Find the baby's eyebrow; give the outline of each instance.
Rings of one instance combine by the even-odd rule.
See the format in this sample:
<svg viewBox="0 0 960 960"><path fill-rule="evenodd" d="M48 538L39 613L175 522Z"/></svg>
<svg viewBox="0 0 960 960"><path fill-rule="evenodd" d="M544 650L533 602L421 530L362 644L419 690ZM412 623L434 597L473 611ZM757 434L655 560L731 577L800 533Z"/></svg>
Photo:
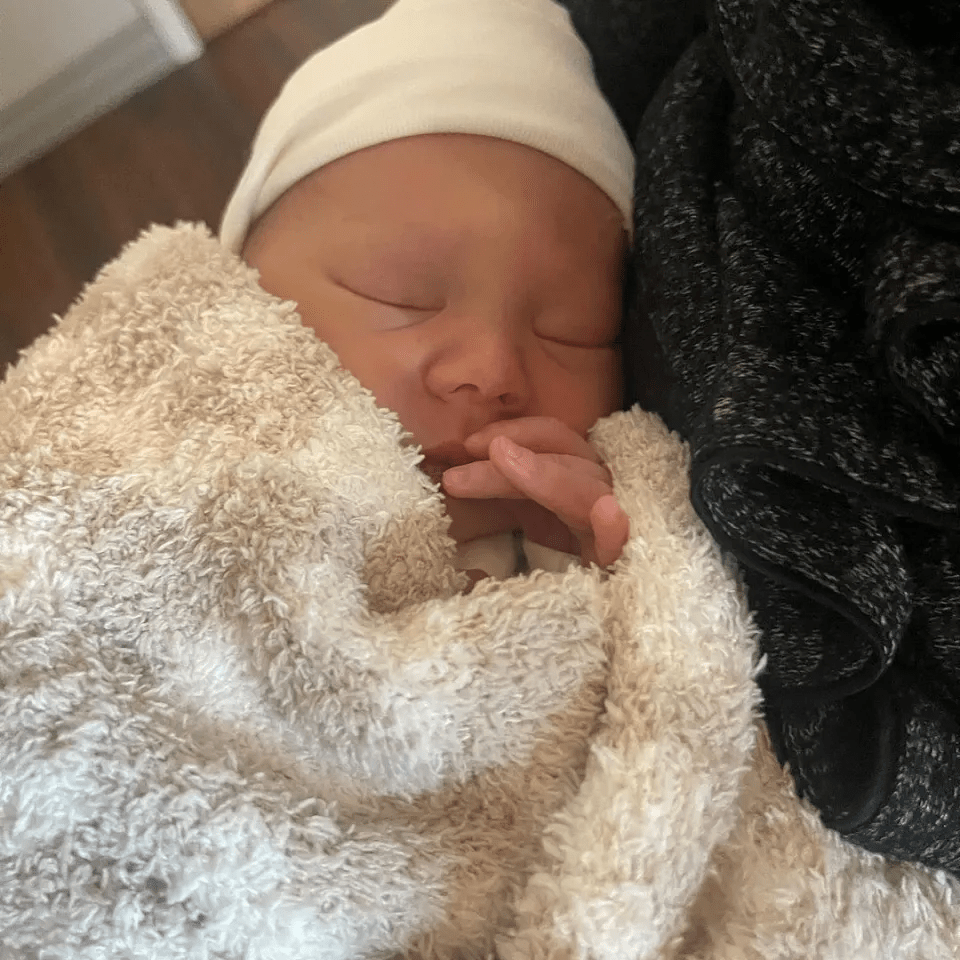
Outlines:
<svg viewBox="0 0 960 960"><path fill-rule="evenodd" d="M417 220L389 221L374 219L355 219L349 222L349 233L379 242L397 242L406 247L434 246L440 248L448 248L457 245L463 238L463 230L449 225Z"/></svg>
<svg viewBox="0 0 960 960"><path fill-rule="evenodd" d="M400 225L397 231L398 240L403 244L404 248L414 252L422 252L441 251L447 254L453 254L462 246L465 236L463 229L450 226L410 221Z"/></svg>
<svg viewBox="0 0 960 960"><path fill-rule="evenodd" d="M462 229L438 224L415 221L405 221L397 223L385 223L381 221L371 221L359 227L360 245L364 248L370 265L397 268L418 272L426 272L440 263L448 264L454 261L462 250L466 238Z"/></svg>

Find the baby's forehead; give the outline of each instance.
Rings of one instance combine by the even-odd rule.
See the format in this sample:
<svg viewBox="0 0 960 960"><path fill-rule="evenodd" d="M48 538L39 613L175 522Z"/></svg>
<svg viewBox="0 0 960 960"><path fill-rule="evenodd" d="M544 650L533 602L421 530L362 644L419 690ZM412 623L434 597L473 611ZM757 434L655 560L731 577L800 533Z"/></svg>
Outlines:
<svg viewBox="0 0 960 960"><path fill-rule="evenodd" d="M597 186L562 162L521 144L470 135L432 135L388 142L346 156L308 175L288 190L257 225L250 238L253 243L265 227L284 236L289 244L316 250L317 262L330 257L380 272L426 280L482 269L485 282L513 279L521 289L538 281L555 284L563 297L573 289L619 284L627 239L619 210Z"/></svg>
<svg viewBox="0 0 960 960"><path fill-rule="evenodd" d="M430 241L439 248L450 248L484 232L498 237L518 228L581 250L581 255L619 253L626 235L621 213L609 197L591 181L561 161L525 145L488 137L465 135L433 135L395 140L351 155L311 175L313 202L336 207L340 214L408 238L412 244Z"/></svg>
<svg viewBox="0 0 960 960"><path fill-rule="evenodd" d="M560 288L566 289L598 277L613 276L613 267L621 267L625 254L622 246L583 241L583 236L554 229L551 223L493 224L468 215L399 216L382 209L362 217L352 217L338 233L337 238L344 252L358 259L373 272L381 271L412 278L449 277L459 273L472 274L477 264L530 283L548 278Z"/></svg>

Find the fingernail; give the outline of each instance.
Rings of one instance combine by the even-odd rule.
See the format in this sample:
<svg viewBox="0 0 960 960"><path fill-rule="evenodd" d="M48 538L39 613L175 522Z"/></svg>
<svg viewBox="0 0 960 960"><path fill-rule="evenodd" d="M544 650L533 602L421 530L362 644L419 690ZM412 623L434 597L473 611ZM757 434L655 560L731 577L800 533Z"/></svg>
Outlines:
<svg viewBox="0 0 960 960"><path fill-rule="evenodd" d="M469 466L458 466L449 468L443 472L442 477L444 483L451 482L456 483L468 477L469 473Z"/></svg>
<svg viewBox="0 0 960 960"><path fill-rule="evenodd" d="M516 469L525 473L530 473L533 467L534 457L533 453L527 449L515 443L507 437L501 437L500 441L503 447L503 451L506 458Z"/></svg>

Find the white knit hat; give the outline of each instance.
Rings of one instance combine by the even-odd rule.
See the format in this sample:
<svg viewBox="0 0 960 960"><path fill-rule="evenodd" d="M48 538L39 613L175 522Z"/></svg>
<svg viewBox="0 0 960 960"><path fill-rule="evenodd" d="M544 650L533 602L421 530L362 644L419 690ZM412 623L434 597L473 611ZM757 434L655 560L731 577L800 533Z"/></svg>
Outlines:
<svg viewBox="0 0 960 960"><path fill-rule="evenodd" d="M313 55L291 76L260 125L248 164L225 209L220 232L221 242L235 253L240 251L251 225L286 191L304 177L333 160L372 145L421 133L460 133L486 135L531 146L562 161L588 177L612 199L623 215L625 228L632 234L633 154L622 128L596 85L589 53L573 29L568 13L553 0L399 0L383 16Z"/></svg>

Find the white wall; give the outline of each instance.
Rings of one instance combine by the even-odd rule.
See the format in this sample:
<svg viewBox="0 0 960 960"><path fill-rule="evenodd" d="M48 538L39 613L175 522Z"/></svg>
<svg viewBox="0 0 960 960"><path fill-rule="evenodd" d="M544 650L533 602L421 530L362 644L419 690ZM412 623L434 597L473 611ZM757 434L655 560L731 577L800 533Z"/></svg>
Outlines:
<svg viewBox="0 0 960 960"><path fill-rule="evenodd" d="M140 89L181 64L201 55L202 45L175 0L0 0L0 178L29 162Z"/></svg>
<svg viewBox="0 0 960 960"><path fill-rule="evenodd" d="M11 104L28 92L56 75L79 56L92 50L100 43L136 21L140 13L130 0L0 0L0 107Z"/></svg>

